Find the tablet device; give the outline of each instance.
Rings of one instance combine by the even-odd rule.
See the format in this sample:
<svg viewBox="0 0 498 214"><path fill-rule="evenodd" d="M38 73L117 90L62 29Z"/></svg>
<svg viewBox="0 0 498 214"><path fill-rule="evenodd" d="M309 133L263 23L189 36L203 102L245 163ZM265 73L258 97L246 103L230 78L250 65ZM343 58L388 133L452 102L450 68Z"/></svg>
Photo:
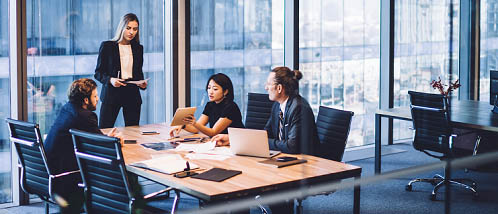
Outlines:
<svg viewBox="0 0 498 214"><path fill-rule="evenodd" d="M195 113L196 109L196 107L187 107L185 108L178 108L175 113L173 119L171 123L171 126L176 126L183 125L187 124L182 120L189 115L193 115Z"/></svg>

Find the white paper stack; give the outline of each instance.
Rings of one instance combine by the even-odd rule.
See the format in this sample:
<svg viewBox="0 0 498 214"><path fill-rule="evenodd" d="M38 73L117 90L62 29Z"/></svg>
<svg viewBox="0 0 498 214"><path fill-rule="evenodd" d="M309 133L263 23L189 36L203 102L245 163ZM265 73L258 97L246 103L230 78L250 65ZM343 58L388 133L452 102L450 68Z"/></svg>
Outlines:
<svg viewBox="0 0 498 214"><path fill-rule="evenodd" d="M136 167L143 168L159 172L167 174L172 174L183 171L187 166L187 161L183 159L180 155L176 154L171 154L173 155L162 155L162 156L147 160L138 162L131 164L131 165ZM193 163L189 162L190 169L194 169L199 168L199 166Z"/></svg>

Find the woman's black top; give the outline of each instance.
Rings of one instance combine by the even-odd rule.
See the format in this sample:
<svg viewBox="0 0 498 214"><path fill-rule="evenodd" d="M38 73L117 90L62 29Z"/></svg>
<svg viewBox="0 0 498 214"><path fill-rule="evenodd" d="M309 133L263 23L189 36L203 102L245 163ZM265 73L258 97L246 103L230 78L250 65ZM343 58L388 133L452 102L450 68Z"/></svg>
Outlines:
<svg viewBox="0 0 498 214"><path fill-rule="evenodd" d="M202 114L203 114L209 117L209 124L212 129L218 119L223 118L227 118L233 122L227 127L241 128L245 128L242 122L242 116L239 108L236 103L231 100L225 99L221 103L217 103L213 101L207 103ZM223 134L228 134L228 128L220 132Z"/></svg>

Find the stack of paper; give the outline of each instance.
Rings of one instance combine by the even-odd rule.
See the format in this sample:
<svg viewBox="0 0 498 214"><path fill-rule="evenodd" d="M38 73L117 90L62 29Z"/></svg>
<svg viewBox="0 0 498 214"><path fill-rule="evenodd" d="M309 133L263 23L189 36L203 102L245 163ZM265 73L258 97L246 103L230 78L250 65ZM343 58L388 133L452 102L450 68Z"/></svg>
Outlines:
<svg viewBox="0 0 498 214"><path fill-rule="evenodd" d="M214 149L216 145L217 144L213 141L210 141L206 143L198 143L194 144L182 143L175 148L176 151L192 151L196 153L204 153Z"/></svg>
<svg viewBox="0 0 498 214"><path fill-rule="evenodd" d="M172 174L183 171L187 166L187 161L181 158L181 156L177 154L173 154L171 155L163 155L159 157L143 161L138 162L131 164L133 166L148 169L159 172L168 174ZM189 163L190 169L195 169L200 167L193 163Z"/></svg>

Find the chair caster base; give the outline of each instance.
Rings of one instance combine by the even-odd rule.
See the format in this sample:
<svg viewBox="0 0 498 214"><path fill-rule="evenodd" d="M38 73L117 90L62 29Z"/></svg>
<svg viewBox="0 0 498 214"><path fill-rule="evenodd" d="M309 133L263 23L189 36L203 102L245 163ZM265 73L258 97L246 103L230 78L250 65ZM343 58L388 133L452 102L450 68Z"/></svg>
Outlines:
<svg viewBox="0 0 498 214"><path fill-rule="evenodd" d="M436 194L431 194L430 197L431 202L432 201L436 201Z"/></svg>
<svg viewBox="0 0 498 214"><path fill-rule="evenodd" d="M479 200L479 195L480 194L476 193L474 194L472 199L475 201Z"/></svg>

